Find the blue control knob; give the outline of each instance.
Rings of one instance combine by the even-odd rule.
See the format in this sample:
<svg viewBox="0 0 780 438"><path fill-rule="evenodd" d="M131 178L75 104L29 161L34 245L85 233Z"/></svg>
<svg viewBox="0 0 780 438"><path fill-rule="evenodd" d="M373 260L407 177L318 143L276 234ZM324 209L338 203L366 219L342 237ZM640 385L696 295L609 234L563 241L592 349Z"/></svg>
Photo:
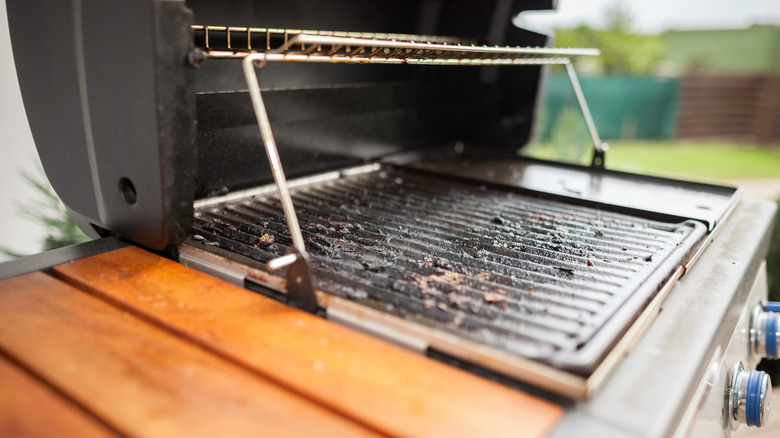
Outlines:
<svg viewBox="0 0 780 438"><path fill-rule="evenodd" d="M752 427L763 427L768 419L771 403L772 390L770 376L762 371L752 370L748 371L744 369L741 362L737 362L733 372L729 396L730 417L732 429L736 429L740 423Z"/></svg>
<svg viewBox="0 0 780 438"><path fill-rule="evenodd" d="M780 312L780 302L770 302L765 306L765 310L768 312Z"/></svg>
<svg viewBox="0 0 780 438"><path fill-rule="evenodd" d="M759 305L753 313L751 328L751 341L754 353L761 357L765 357L771 359L777 359L780 355L780 313L771 311L763 311Z"/></svg>

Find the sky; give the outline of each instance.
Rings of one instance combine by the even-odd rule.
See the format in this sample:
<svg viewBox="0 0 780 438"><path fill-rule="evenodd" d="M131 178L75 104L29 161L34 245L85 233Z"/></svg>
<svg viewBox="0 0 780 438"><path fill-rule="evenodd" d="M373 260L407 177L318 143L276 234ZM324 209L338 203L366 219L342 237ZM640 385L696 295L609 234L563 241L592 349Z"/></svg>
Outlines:
<svg viewBox="0 0 780 438"><path fill-rule="evenodd" d="M642 33L657 33L671 29L687 30L698 29L744 28L754 24L767 24L780 25L780 0L559 0L557 12L541 12L529 14L528 20L538 27L573 27L583 23L598 28L605 24L605 11L616 3L626 8L633 19L633 30Z"/></svg>

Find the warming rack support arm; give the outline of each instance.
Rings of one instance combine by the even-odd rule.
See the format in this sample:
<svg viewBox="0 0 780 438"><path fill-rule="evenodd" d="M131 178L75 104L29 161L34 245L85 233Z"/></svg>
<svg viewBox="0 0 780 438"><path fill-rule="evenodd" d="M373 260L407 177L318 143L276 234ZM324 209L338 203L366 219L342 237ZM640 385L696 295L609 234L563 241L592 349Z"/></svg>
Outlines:
<svg viewBox="0 0 780 438"><path fill-rule="evenodd" d="M603 169L605 165L605 153L608 149L608 145L601 140L594 122L575 70L571 61L564 64L571 84L575 94L579 106L584 118L590 135L592 140L594 149L591 164L593 168Z"/></svg>
<svg viewBox="0 0 780 438"><path fill-rule="evenodd" d="M256 60L261 62L260 68L266 64L265 53L255 53L243 58L243 68L254 110L263 141L264 146L272 171L273 176L278 190L285 217L294 246L300 253L305 253L305 246L301 230L288 188L286 178L281 162L266 109L262 98L254 64Z"/></svg>
<svg viewBox="0 0 780 438"><path fill-rule="evenodd" d="M289 191L285 174L283 170L268 116L261 94L254 63L260 61L260 68L266 64L265 53L256 53L248 56L243 60L243 68L264 146L278 191L286 222L290 233L294 248L286 255L269 261L268 266L271 271L286 267L287 293L290 304L312 313L317 311L317 302L308 265L308 257L300 226Z"/></svg>

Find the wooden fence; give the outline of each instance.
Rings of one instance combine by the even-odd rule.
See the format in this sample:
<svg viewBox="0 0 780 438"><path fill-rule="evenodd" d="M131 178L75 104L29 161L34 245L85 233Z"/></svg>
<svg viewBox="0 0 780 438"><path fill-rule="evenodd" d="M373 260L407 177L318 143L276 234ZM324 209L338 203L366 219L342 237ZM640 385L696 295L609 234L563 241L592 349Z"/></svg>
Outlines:
<svg viewBox="0 0 780 438"><path fill-rule="evenodd" d="M692 73L682 79L679 97L676 136L683 139L729 139L763 143L772 143L780 141L780 75L723 75Z"/></svg>

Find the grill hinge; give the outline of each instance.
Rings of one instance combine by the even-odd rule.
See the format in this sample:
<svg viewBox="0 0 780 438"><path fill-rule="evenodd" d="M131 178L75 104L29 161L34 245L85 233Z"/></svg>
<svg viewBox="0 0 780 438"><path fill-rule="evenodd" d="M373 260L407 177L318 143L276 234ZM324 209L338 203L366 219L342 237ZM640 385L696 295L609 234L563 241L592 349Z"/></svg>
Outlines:
<svg viewBox="0 0 780 438"><path fill-rule="evenodd" d="M287 292L288 304L311 313L316 313L318 306L311 279L307 254L292 247L286 255L269 261L267 265L270 270L274 271L283 267L287 267L286 276Z"/></svg>

